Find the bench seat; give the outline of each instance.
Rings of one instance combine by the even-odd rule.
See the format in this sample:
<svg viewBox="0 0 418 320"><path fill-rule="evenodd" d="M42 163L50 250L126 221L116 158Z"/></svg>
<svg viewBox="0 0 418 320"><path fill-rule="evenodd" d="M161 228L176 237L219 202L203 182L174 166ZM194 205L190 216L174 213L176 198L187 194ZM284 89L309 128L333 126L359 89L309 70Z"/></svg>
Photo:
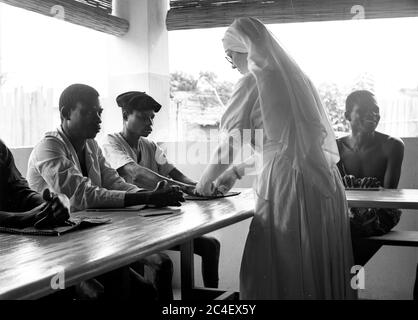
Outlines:
<svg viewBox="0 0 418 320"><path fill-rule="evenodd" d="M383 245L399 246L418 247L418 231L409 231L393 230L382 236L373 236L364 239L370 241L377 242Z"/></svg>

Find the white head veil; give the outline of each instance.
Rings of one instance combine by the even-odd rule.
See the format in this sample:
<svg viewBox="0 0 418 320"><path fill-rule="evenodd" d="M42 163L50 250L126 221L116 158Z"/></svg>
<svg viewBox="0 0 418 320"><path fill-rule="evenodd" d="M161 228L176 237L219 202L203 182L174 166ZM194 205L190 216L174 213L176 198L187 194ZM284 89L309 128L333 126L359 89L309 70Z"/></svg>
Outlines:
<svg viewBox="0 0 418 320"><path fill-rule="evenodd" d="M304 177L320 187L322 191L330 195L335 191L335 178L331 171L339 159L339 155L334 134L317 91L310 80L303 72L296 63L286 52L275 38L258 19L251 18L238 18L228 29L225 37L227 41L223 40L225 49L245 48L244 52L248 52L248 64L250 72L255 76L259 93L260 104L265 133L270 140L274 140L283 144L291 159L293 167L303 173ZM285 124L291 128L283 131L283 118L288 119Z"/></svg>
<svg viewBox="0 0 418 320"><path fill-rule="evenodd" d="M239 36L237 33L236 29L232 28L228 28L222 40L225 51L228 49L236 52L243 53L248 53L248 50L244 43L241 41Z"/></svg>

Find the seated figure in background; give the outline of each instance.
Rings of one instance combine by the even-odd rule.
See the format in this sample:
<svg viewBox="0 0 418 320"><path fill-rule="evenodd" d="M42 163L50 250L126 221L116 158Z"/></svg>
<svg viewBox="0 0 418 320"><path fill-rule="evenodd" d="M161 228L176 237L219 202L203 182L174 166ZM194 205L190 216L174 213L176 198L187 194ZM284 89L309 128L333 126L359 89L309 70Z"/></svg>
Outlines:
<svg viewBox="0 0 418 320"><path fill-rule="evenodd" d="M70 217L68 208L66 208L57 195L51 194L47 188L42 195L29 187L27 182L16 167L13 156L11 152L4 143L0 140L0 227L20 229L31 227L42 229L59 226L66 222ZM60 291L47 298L49 299L96 299L102 290L94 278L83 282L64 290Z"/></svg>
<svg viewBox="0 0 418 320"><path fill-rule="evenodd" d="M30 189L26 180L15 166L13 155L4 143L0 139L0 226L11 228L24 228L33 226L41 228L51 227L61 224L70 218L69 211L62 203L58 197L47 192L43 196L34 190Z"/></svg>
<svg viewBox="0 0 418 320"><path fill-rule="evenodd" d="M170 185L178 185L185 193L193 193L196 182L185 175L171 163L167 159L163 150L154 142L146 137L152 132L155 114L160 110L161 105L150 96L143 92L131 91L119 95L116 99L118 106L122 109L123 127L121 133L107 134L103 147L107 161L127 181L144 188L155 188L158 182L165 181ZM220 242L213 237L203 236L194 239L194 252L202 257L202 274L205 287L218 288L218 269L220 249ZM150 269L153 280L161 296L167 300L172 299L171 279L173 270L171 259L165 254L159 253L145 258L142 262Z"/></svg>
<svg viewBox="0 0 418 320"><path fill-rule="evenodd" d="M404 151L404 144L400 139L375 131L380 119L379 108L373 93L365 90L353 91L347 98L345 117L350 122L351 128L350 134L337 140L340 156L339 168L346 188L374 188L381 187L389 189L397 188L400 177ZM401 210L376 208L350 208L351 228L355 264L364 265L378 251L381 245L371 244L361 238L365 237L384 234L388 232L400 221Z"/></svg>

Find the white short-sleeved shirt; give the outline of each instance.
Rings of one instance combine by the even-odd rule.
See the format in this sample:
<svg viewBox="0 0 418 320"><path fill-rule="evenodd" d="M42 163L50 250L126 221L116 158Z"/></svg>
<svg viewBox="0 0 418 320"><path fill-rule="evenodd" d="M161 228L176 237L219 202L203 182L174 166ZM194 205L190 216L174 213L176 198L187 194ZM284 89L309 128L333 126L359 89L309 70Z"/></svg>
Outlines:
<svg viewBox="0 0 418 320"><path fill-rule="evenodd" d="M154 142L143 137L139 138L137 147L138 153L130 146L120 133L116 133L114 134L108 134L105 138L102 146L104 151L105 156L109 164L116 170L124 166L129 163L135 163L141 166L149 169L161 175L168 177L169 173L176 167L169 162L163 150Z"/></svg>

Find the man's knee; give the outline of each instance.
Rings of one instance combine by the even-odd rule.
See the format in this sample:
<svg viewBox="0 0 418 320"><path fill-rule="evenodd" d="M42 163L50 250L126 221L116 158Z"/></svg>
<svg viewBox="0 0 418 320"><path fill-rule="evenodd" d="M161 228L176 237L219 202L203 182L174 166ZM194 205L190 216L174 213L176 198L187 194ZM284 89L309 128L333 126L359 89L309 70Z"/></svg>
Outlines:
<svg viewBox="0 0 418 320"><path fill-rule="evenodd" d="M146 258L147 262L146 264L153 268L155 271L160 272L173 273L173 263L169 256L167 254L163 253L158 253L150 256Z"/></svg>
<svg viewBox="0 0 418 320"><path fill-rule="evenodd" d="M157 291L153 284L137 273L132 269L130 269L130 299L137 299L141 301L156 301L158 296Z"/></svg>
<svg viewBox="0 0 418 320"><path fill-rule="evenodd" d="M194 240L195 253L201 256L209 254L212 257L219 257L220 251L220 243L216 238L212 237L204 236L206 237L201 237Z"/></svg>

